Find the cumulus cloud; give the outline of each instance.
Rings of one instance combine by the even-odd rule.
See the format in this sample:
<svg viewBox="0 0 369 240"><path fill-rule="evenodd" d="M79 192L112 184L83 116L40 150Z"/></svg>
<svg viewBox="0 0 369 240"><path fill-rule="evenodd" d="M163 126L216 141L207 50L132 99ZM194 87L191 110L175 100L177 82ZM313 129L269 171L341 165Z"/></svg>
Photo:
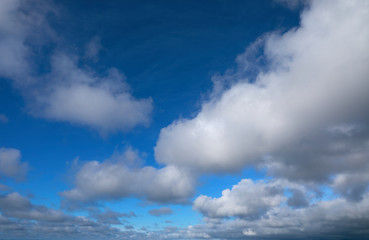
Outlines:
<svg viewBox="0 0 369 240"><path fill-rule="evenodd" d="M292 143L305 141L303 136L318 132L337 124L361 121L367 126L368 118L366 109L369 98L366 89L369 89L368 73L369 39L369 31L366 26L369 19L369 7L367 1L312 1L311 6L301 14L301 26L282 34L274 33L265 37L263 51L268 63L267 70L260 72L253 83L249 83L243 79L236 79L235 83L218 98L213 98L203 104L200 112L192 119L181 119L162 129L154 151L158 162L162 163L189 167L204 172L229 172L236 171L247 165L253 164L262 157L282 149L289 149ZM243 74L235 73L236 78Z"/></svg>
<svg viewBox="0 0 369 240"><path fill-rule="evenodd" d="M188 199L194 192L195 183L192 175L185 171L181 170L174 166L168 166L158 169L150 166L142 167L131 167L127 164L126 157L123 157L118 160L108 159L102 162L92 161L85 163L76 174L75 179L75 188L69 191L62 192L62 195L66 200L74 202L92 202L102 200L106 200L119 199L127 197L136 197L144 199L148 201L162 203L186 203ZM128 156L126 151L123 156ZM132 153L131 149L127 152Z"/></svg>
<svg viewBox="0 0 369 240"><path fill-rule="evenodd" d="M139 125L148 126L152 109L152 102L151 98L141 99L136 99L130 92L123 75L117 69L109 69L106 76L101 76L88 67L80 67L80 59L76 56L69 55L58 50L58 46L52 50L50 56L46 56L42 61L50 61L51 68L49 73L39 73L37 64L39 60L33 58L38 55L33 52L46 41L52 41L58 36L48 24L46 14L57 10L48 3L44 2L27 1L19 0L11 1L5 0L0 3L1 12L0 35L0 50L2 54L0 58L0 76L5 78L12 79L15 87L20 91L26 100L29 112L34 115L58 121L63 121L91 127L105 134L116 131L125 131ZM87 46L86 53L89 58L96 57L100 47L98 38L94 38Z"/></svg>
<svg viewBox="0 0 369 240"><path fill-rule="evenodd" d="M155 216L159 217L159 216L172 214L173 212L171 208L167 207L163 207L158 209L153 209L149 211L149 214Z"/></svg>
<svg viewBox="0 0 369 240"><path fill-rule="evenodd" d="M0 176L10 177L15 179L18 180L23 180L25 177L28 170L28 164L20 161L21 155L20 151L16 149L10 148L0 148Z"/></svg>

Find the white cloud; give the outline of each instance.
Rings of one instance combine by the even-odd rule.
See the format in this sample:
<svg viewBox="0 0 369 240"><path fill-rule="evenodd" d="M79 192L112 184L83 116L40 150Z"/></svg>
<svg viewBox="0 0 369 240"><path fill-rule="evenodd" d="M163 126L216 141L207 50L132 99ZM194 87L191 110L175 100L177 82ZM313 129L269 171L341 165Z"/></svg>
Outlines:
<svg viewBox="0 0 369 240"><path fill-rule="evenodd" d="M28 165L27 163L23 163L20 161L21 155L20 151L16 149L10 148L0 148L0 175L13 178L17 180L23 180L25 177L28 170Z"/></svg>
<svg viewBox="0 0 369 240"><path fill-rule="evenodd" d="M173 165L190 167L203 172L225 172L236 171L249 164L253 164L258 158L281 149L288 149L291 143L302 140L303 136L315 131L320 131L337 123L368 120L367 111L369 80L368 82L369 32L367 25L369 18L369 3L365 1L313 1L310 7L301 14L301 26L281 35L275 34L266 37L264 53L269 62L269 71L258 75L255 83L245 83L242 78L228 90L224 91L220 98L214 98L203 105L199 114L194 119L181 119L162 129L155 150L155 155L158 162ZM235 72L236 77L241 75Z"/></svg>
<svg viewBox="0 0 369 240"><path fill-rule="evenodd" d="M75 179L75 189L61 193L67 201L76 202L92 202L102 200L106 200L119 199L127 197L136 197L144 199L148 201L162 203L186 203L188 199L194 192L194 187L195 183L192 175L173 166L168 166L158 169L149 166L143 167L128 167L124 156L117 161L108 159L103 162L93 161L85 163L77 173Z"/></svg>

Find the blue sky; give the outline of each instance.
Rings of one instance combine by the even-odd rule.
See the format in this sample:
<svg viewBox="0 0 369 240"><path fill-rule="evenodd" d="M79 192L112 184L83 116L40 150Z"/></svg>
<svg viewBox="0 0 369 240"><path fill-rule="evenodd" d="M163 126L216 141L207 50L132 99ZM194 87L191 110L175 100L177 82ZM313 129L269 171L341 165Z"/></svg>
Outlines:
<svg viewBox="0 0 369 240"><path fill-rule="evenodd" d="M369 8L368 1L292 1L286 0L250 1L41 1L3 0L0 6L0 239L266 239L368 239L369 193L369 130L368 98L369 31L367 27Z"/></svg>

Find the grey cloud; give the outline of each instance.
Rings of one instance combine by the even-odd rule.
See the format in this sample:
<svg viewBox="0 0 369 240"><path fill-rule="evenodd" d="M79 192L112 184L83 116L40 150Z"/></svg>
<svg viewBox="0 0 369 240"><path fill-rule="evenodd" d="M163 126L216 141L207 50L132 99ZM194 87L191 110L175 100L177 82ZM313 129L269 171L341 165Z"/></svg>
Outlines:
<svg viewBox="0 0 369 240"><path fill-rule="evenodd" d="M158 169L149 166L143 167L135 167L131 168L127 166L124 156L117 161L107 159L104 162L92 161L85 163L77 173L75 177L75 188L69 191L62 192L62 196L68 201L75 202L93 202L101 200L108 200L119 199L127 197L136 197L145 199L148 201L162 203L184 203L188 202L188 198L194 193L194 188L195 184L193 176L187 172L179 169L173 166L168 166Z"/></svg>
<svg viewBox="0 0 369 240"><path fill-rule="evenodd" d="M164 215L169 215L173 213L172 209L168 207L164 207L157 209L153 209L149 211L149 215L150 214L154 216L158 216L156 217Z"/></svg>
<svg viewBox="0 0 369 240"><path fill-rule="evenodd" d="M10 177L13 178L17 180L23 180L25 177L28 170L28 164L20 161L21 155L20 151L16 149L8 148L0 148L0 176Z"/></svg>
<svg viewBox="0 0 369 240"><path fill-rule="evenodd" d="M332 185L335 191L349 200L354 201L360 201L363 199L364 195L367 191L369 186L369 175L366 171L366 173L360 174L340 174L336 176Z"/></svg>
<svg viewBox="0 0 369 240"><path fill-rule="evenodd" d="M291 144L303 141L305 135L318 132L338 123L350 123L354 121L363 121L366 126L368 122L367 111L369 82L367 81L369 48L367 44L369 40L369 31L366 27L368 20L368 1L349 2L345 1L312 1L311 6L302 13L300 26L281 35L276 33L265 36L264 56L268 61L268 70L257 75L254 83L248 83L243 79L236 79L234 84L219 97L215 97L203 104L200 112L192 119L181 119L162 129L154 151L158 162L173 165L189 167L202 172L233 172L253 164L264 155L278 151L290 149ZM235 73L235 78L239 77L239 73Z"/></svg>
<svg viewBox="0 0 369 240"><path fill-rule="evenodd" d="M298 189L292 189L291 192L292 192L292 196L289 198L288 198L287 202L288 206L299 208L300 207L305 207L309 205L308 199L307 201L305 194L300 190Z"/></svg>

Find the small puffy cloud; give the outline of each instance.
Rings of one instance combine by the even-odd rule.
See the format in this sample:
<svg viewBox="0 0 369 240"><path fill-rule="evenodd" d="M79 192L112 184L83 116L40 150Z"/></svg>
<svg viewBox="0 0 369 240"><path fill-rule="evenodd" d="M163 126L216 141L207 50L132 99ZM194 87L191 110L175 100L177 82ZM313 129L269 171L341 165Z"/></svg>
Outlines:
<svg viewBox="0 0 369 240"><path fill-rule="evenodd" d="M8 148L0 148L0 176L10 177L15 179L18 180L23 180L25 177L28 170L28 164L20 161L21 155L20 151L16 149Z"/></svg>
<svg viewBox="0 0 369 240"><path fill-rule="evenodd" d="M200 112L193 119L181 119L162 129L154 151L158 162L166 164L189 167L201 172L229 172L236 171L247 165L251 165L265 155L277 151L290 149L291 144L305 140L305 136L320 131L338 123L349 123L353 121L364 121L366 125L369 119L367 113L369 81L368 80L369 32L367 25L369 18L367 1L312 1L311 6L302 13L300 26L280 35L276 33L266 36L264 40L264 57L268 63L268 68L256 76L255 82L249 83L242 74L243 70L242 66L234 75L234 84L222 93L220 97L215 97L203 104Z"/></svg>
<svg viewBox="0 0 369 240"><path fill-rule="evenodd" d="M285 198L283 195L284 188L278 183L267 183L262 181L258 182L254 182L250 179L244 179L231 189L227 189L222 192L222 196L218 198L212 198L207 196L201 195L194 201L194 209L199 211L206 216L212 218L220 218L236 216L251 219L257 219L273 207L280 205Z"/></svg>
<svg viewBox="0 0 369 240"><path fill-rule="evenodd" d="M157 209L153 209L149 211L149 214L155 216L159 217L160 216L165 215L169 215L173 213L172 209L168 207L164 207Z"/></svg>
<svg viewBox="0 0 369 240"><path fill-rule="evenodd" d="M168 166L158 169L150 166L142 167L128 167L124 157L116 161L109 159L102 162L92 161L85 163L76 174L75 179L75 188L69 191L62 192L62 196L68 201L77 202L90 202L102 200L106 200L119 199L127 197L136 197L144 199L148 201L160 203L183 203L187 202L189 197L194 193L194 187L195 183L192 175L185 171L181 170L174 166Z"/></svg>

